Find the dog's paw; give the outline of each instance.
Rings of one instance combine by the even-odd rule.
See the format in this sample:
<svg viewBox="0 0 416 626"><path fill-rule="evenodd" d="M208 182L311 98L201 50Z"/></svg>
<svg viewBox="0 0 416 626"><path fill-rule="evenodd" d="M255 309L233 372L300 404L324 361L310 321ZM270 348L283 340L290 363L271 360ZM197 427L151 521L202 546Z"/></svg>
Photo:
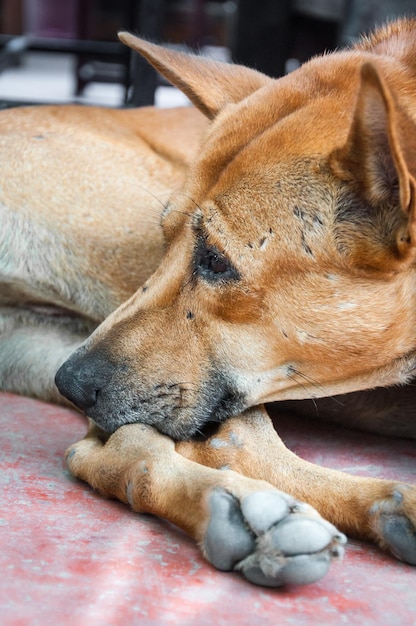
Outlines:
<svg viewBox="0 0 416 626"><path fill-rule="evenodd" d="M370 510L370 516L372 528L381 547L388 550L397 558L412 565L416 565L416 488L409 485L399 485L395 486L390 496L376 502Z"/></svg>
<svg viewBox="0 0 416 626"><path fill-rule="evenodd" d="M277 587L289 584L299 585L312 583L322 578L328 571L331 561L343 555L346 537L331 524L325 520L310 506L296 501L289 496L279 491L263 491L255 492L239 500L222 488L217 488L210 493L209 500L210 518L202 545L205 556L216 568L224 571L239 570L247 580L255 584L272 587Z"/></svg>

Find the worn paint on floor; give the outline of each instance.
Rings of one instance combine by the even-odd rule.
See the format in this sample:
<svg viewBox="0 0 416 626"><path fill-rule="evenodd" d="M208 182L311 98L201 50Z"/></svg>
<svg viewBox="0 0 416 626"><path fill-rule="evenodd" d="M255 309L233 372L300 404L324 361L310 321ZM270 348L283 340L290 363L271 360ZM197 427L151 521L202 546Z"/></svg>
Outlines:
<svg viewBox="0 0 416 626"><path fill-rule="evenodd" d="M329 575L319 583L299 589L269 590L251 586L237 576L218 572L203 560L196 547L181 531L158 519L134 514L124 505L104 500L86 486L75 481L69 476L63 462L64 450L85 433L85 422L74 412L8 394L0 394L1 465L0 544L0 623L4 626L103 626L158 625L241 626L286 624L408 626L416 626L416 569L397 562L370 546L356 542L350 542L344 561L333 566ZM416 444L409 441L394 441L316 424L309 425L306 439L304 421L281 418L278 429L288 445L305 458L324 465L334 466L357 473L416 482Z"/></svg>

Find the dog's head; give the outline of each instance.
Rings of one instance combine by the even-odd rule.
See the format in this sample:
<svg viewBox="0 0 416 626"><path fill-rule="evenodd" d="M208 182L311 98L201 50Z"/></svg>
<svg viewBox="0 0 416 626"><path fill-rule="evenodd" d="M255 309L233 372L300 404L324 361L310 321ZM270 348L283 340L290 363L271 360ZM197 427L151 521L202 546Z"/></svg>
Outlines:
<svg viewBox="0 0 416 626"><path fill-rule="evenodd" d="M213 122L181 193L174 194L162 220L167 252L158 270L134 296L113 313L64 365L57 375L57 386L105 430L112 431L124 423L145 422L176 438L190 437L207 421L223 420L253 405L276 400L323 396L409 380L415 365L415 302L414 263L416 247L415 124L410 112L416 110L416 92L404 64L364 48L318 58L278 81L246 68L220 63L169 50L124 34L122 39L149 59L168 79L181 88Z"/></svg>

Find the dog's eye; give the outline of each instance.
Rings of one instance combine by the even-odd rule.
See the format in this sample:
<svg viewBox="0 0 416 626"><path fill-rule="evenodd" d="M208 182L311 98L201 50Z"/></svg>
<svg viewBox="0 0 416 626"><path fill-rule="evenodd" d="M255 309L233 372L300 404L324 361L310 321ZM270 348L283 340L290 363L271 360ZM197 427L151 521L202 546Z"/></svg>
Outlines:
<svg viewBox="0 0 416 626"><path fill-rule="evenodd" d="M207 246L205 241L202 237L198 242L196 250L194 263L195 267L195 273L210 281L222 281L235 280L239 279L239 275L237 271L232 265L225 255L218 251L215 247Z"/></svg>

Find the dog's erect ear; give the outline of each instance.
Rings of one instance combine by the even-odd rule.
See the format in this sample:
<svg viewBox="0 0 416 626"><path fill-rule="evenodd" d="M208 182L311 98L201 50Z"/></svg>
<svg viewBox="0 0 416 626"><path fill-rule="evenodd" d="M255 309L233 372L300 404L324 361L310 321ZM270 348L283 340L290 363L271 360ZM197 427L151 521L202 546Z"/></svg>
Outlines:
<svg viewBox="0 0 416 626"><path fill-rule="evenodd" d="M353 119L346 144L333 152L330 158L330 164L334 172L343 180L351 181L356 187L360 196L364 198L371 214L371 207L378 209L373 213L379 226L378 243L384 245L384 252L378 254L380 268L393 270L405 266L414 259L416 252L416 186L414 176L416 172L416 128L414 123L396 102L387 83L373 64L367 63L361 69L360 85ZM369 222L372 216L357 215L357 220L363 217ZM376 257L373 265L378 266ZM379 209L385 206L386 211Z"/></svg>
<svg viewBox="0 0 416 626"><path fill-rule="evenodd" d="M170 49L151 43L126 32L122 32L118 34L121 41L146 58L148 62L170 82L178 88L207 116L211 119L228 103L237 102L269 83L272 79L257 71L241 66L216 61L191 54Z"/></svg>

